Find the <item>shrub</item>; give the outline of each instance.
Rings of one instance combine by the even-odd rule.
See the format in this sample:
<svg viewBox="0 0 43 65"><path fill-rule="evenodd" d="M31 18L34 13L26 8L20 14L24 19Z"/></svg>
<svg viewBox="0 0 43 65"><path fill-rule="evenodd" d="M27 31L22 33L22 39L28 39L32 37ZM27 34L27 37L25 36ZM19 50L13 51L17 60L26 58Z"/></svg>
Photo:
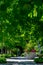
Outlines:
<svg viewBox="0 0 43 65"><path fill-rule="evenodd" d="M10 58L11 57L16 57L16 54L0 54L0 57Z"/></svg>
<svg viewBox="0 0 43 65"><path fill-rule="evenodd" d="M10 58L11 56L11 54L5 54L5 58Z"/></svg>
<svg viewBox="0 0 43 65"><path fill-rule="evenodd" d="M36 58L33 60L37 63L43 63L43 58L41 57L37 58Z"/></svg>
<svg viewBox="0 0 43 65"><path fill-rule="evenodd" d="M6 63L6 61L5 57L0 57L0 63Z"/></svg>
<svg viewBox="0 0 43 65"><path fill-rule="evenodd" d="M0 54L0 57L10 58L11 56L11 54Z"/></svg>
<svg viewBox="0 0 43 65"><path fill-rule="evenodd" d="M16 57L16 54L11 54L11 57Z"/></svg>

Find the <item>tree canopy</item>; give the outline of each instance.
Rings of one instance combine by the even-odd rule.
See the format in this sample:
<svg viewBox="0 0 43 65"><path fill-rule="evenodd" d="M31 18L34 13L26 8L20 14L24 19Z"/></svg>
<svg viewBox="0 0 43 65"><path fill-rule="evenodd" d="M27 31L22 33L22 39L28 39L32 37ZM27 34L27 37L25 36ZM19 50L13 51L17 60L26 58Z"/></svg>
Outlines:
<svg viewBox="0 0 43 65"><path fill-rule="evenodd" d="M38 40L40 45L41 44L42 47L43 43L42 45L43 41L43 1L41 0L0 0L0 48L2 48L4 46L10 49L12 49L16 47L17 46L19 46L23 48L24 49L29 43L31 45L32 44L31 48L32 47L36 47L34 46L38 45L38 41L37 43Z"/></svg>

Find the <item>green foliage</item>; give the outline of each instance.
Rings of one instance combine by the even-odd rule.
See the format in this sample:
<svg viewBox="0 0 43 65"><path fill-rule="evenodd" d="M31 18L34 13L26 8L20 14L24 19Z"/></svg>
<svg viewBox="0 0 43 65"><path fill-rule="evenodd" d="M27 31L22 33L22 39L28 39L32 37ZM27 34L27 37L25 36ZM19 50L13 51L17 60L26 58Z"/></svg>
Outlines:
<svg viewBox="0 0 43 65"><path fill-rule="evenodd" d="M0 59L1 57L4 58L16 57L16 54L0 54Z"/></svg>
<svg viewBox="0 0 43 65"><path fill-rule="evenodd" d="M9 58L11 57L11 54L0 54L0 57L4 58L2 57Z"/></svg>
<svg viewBox="0 0 43 65"><path fill-rule="evenodd" d="M43 4L42 0L36 0L38 1L32 0L33 1L29 0L0 0L0 48L5 47L8 49L12 49L16 47L17 46L19 46L23 48L24 49L27 44L29 48L36 47L33 45L38 45L36 41L38 41L38 39L41 46L43 45L42 42L43 44ZM32 41L30 44L31 39ZM31 45L28 45L29 44Z"/></svg>
<svg viewBox="0 0 43 65"><path fill-rule="evenodd" d="M4 57L0 57L0 63L6 63L6 59Z"/></svg>
<svg viewBox="0 0 43 65"><path fill-rule="evenodd" d="M11 56L11 54L5 54L5 58L10 58Z"/></svg>
<svg viewBox="0 0 43 65"><path fill-rule="evenodd" d="M43 58L39 57L41 58L36 58L33 60L37 63L43 63Z"/></svg>

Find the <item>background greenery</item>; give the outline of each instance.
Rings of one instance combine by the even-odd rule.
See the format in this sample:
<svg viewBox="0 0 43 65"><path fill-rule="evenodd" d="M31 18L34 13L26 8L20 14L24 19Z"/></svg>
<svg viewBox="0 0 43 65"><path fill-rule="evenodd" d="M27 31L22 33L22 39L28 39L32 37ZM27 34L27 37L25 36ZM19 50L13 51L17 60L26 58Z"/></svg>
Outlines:
<svg viewBox="0 0 43 65"><path fill-rule="evenodd" d="M29 50L30 50L34 48L38 51L39 50L38 45L39 43L43 50L43 1L41 0L0 0L0 49L3 49L4 48L10 51L14 51L13 52L17 51L18 47L21 51L21 52L25 51L23 50L27 48Z"/></svg>

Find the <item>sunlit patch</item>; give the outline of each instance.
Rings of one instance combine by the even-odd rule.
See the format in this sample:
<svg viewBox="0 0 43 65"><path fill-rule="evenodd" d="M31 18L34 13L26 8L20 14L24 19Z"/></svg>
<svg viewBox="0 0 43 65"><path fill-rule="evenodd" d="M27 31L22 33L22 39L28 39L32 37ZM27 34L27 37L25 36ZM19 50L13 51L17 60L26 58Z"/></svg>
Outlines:
<svg viewBox="0 0 43 65"><path fill-rule="evenodd" d="M40 20L41 21L43 21L43 15Z"/></svg>
<svg viewBox="0 0 43 65"><path fill-rule="evenodd" d="M6 18L6 23L10 23L9 22Z"/></svg>
<svg viewBox="0 0 43 65"><path fill-rule="evenodd" d="M28 15L28 17L32 18L32 13L31 11Z"/></svg>
<svg viewBox="0 0 43 65"><path fill-rule="evenodd" d="M14 8L7 8L7 13L11 13L13 9Z"/></svg>
<svg viewBox="0 0 43 65"><path fill-rule="evenodd" d="M21 34L21 37L24 37L24 34Z"/></svg>
<svg viewBox="0 0 43 65"><path fill-rule="evenodd" d="M37 17L37 11L35 7L33 11L33 16L36 17Z"/></svg>

